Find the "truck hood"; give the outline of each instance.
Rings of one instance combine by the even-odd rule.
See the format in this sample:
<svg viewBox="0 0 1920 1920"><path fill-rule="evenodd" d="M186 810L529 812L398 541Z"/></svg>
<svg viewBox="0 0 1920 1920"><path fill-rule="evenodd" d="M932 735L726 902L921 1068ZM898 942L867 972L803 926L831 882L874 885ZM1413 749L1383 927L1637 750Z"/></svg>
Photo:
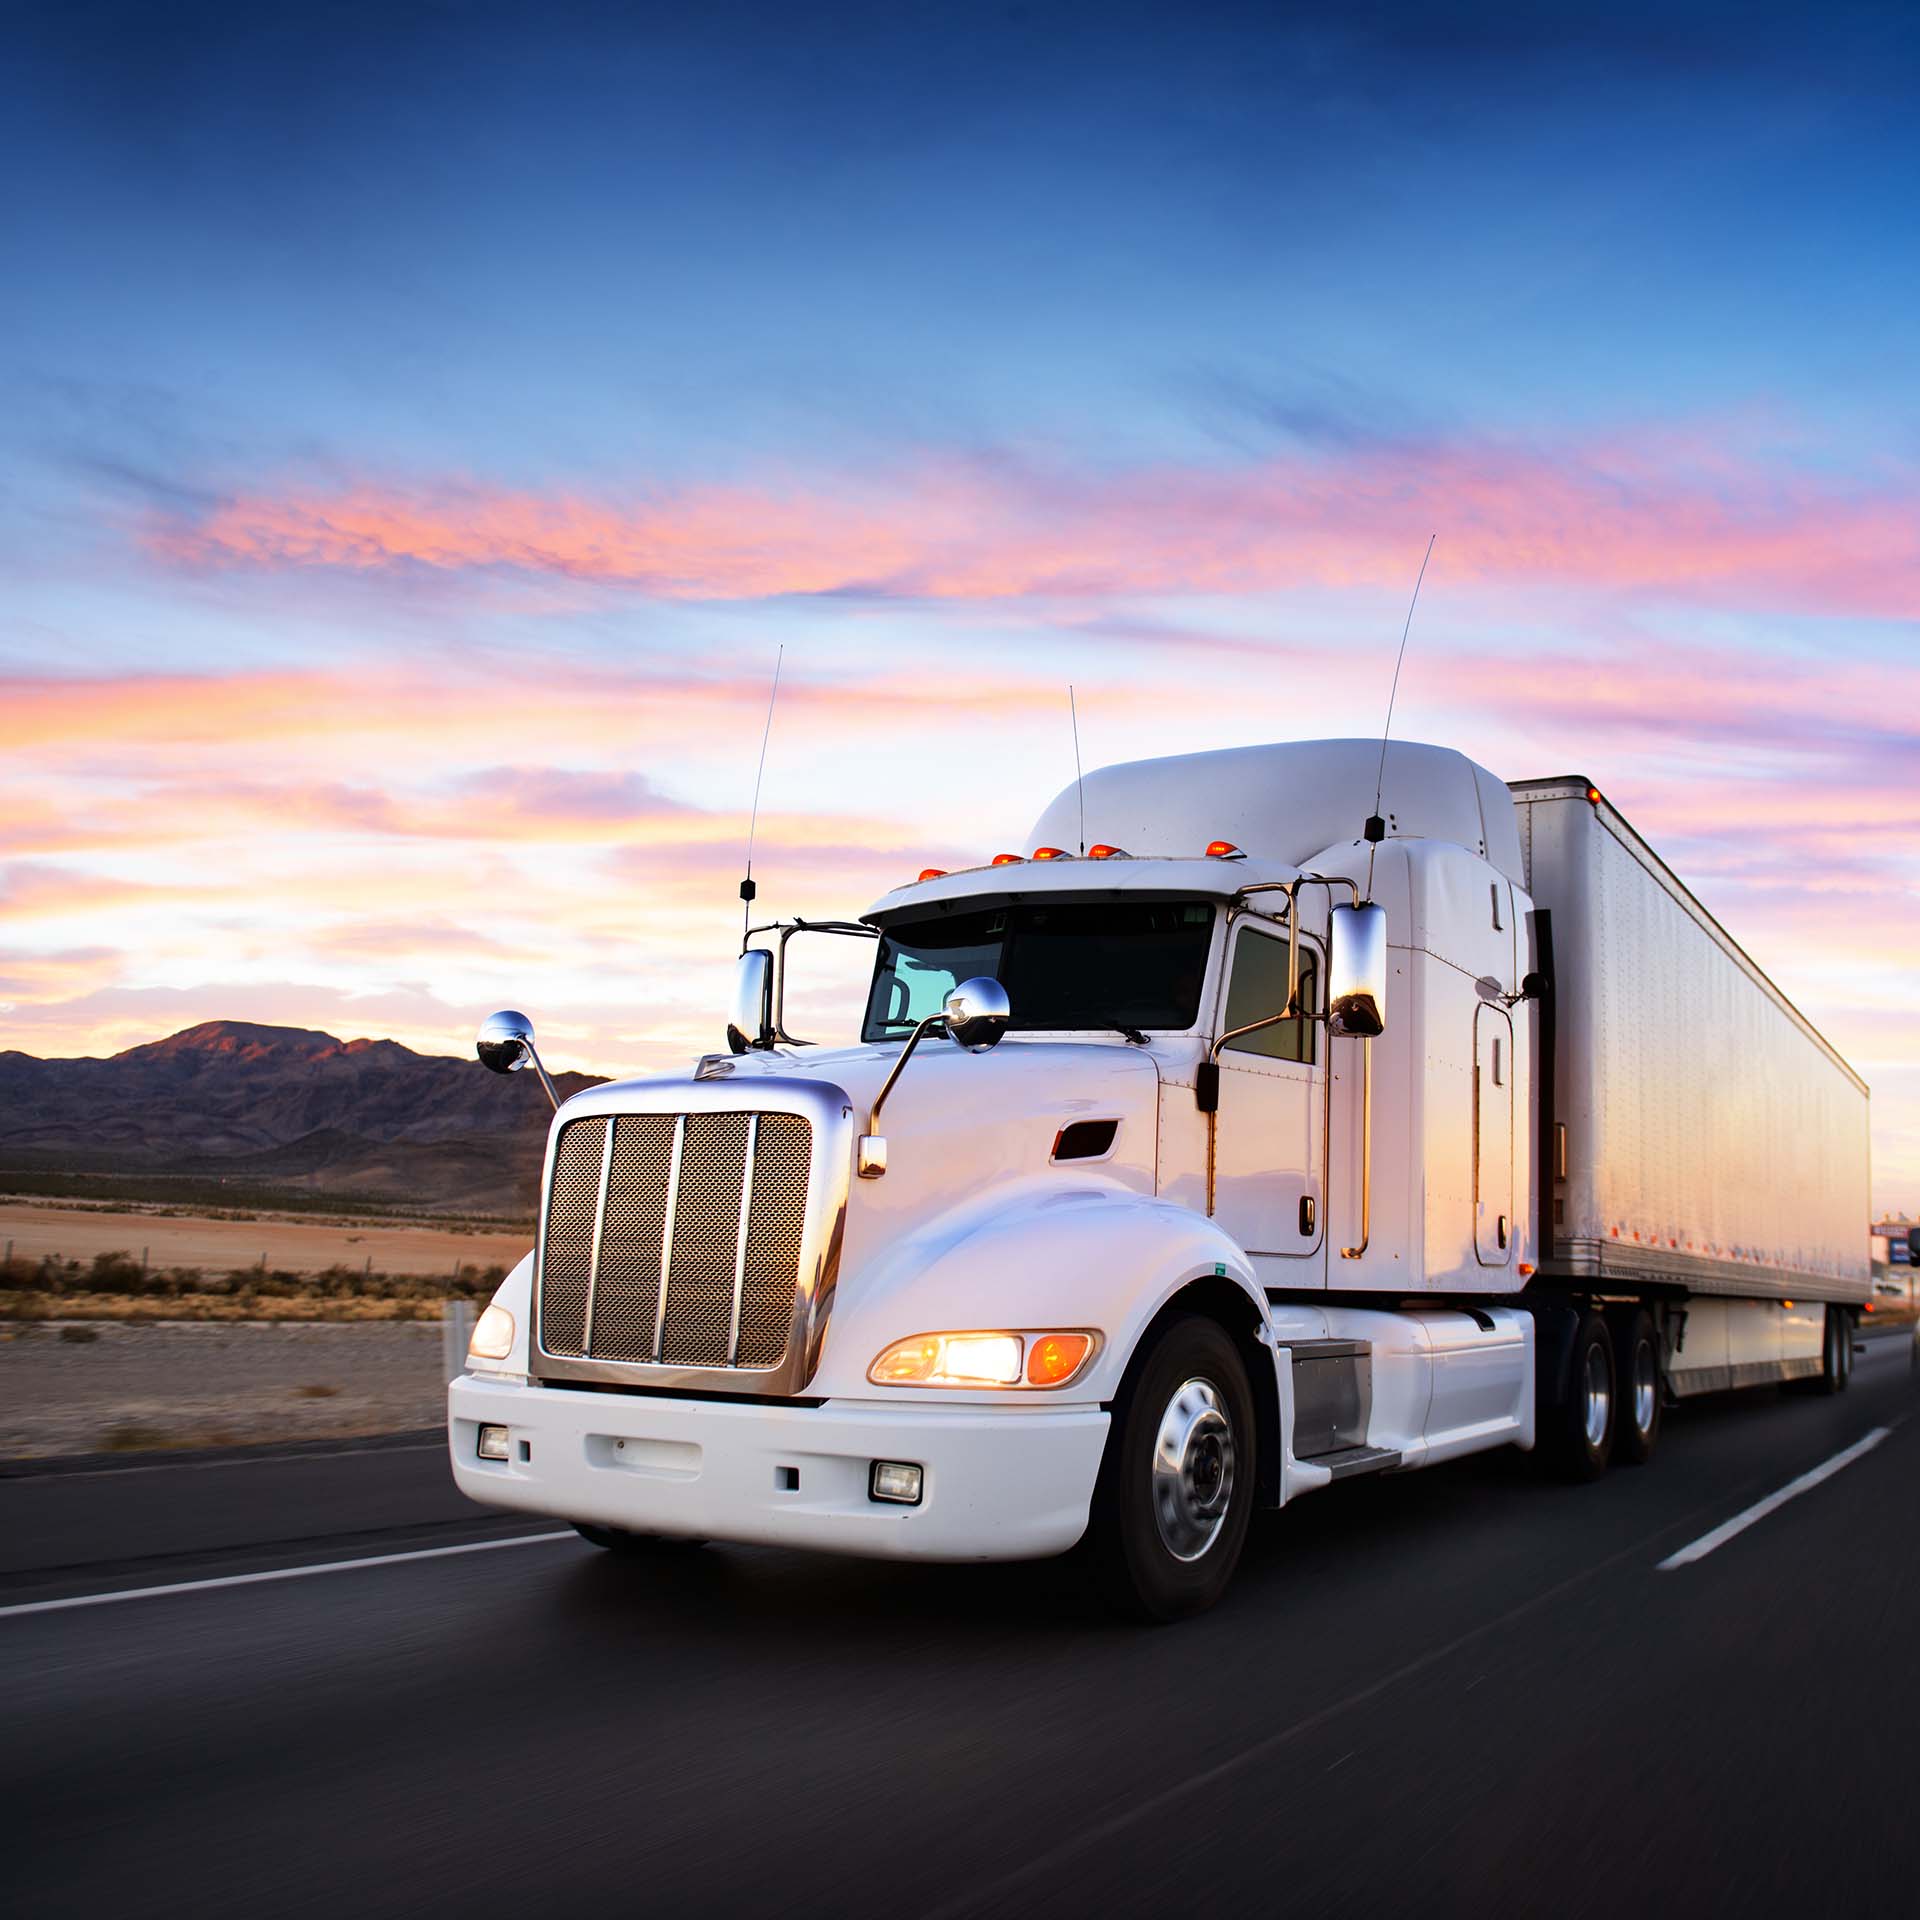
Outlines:
<svg viewBox="0 0 1920 1920"><path fill-rule="evenodd" d="M889 1171L879 1179L850 1178L839 1272L840 1287L856 1284L863 1267L910 1235L937 1228L957 1209L976 1207L988 1190L1027 1180L1112 1186L1151 1195L1156 1187L1159 1070L1151 1052L1119 1042L1055 1041L1009 1037L989 1052L967 1053L943 1038L933 1036L918 1046L883 1108L879 1130L889 1141ZM828 1083L845 1092L855 1135L864 1131L870 1104L898 1057L899 1047L886 1045L748 1055L714 1062L722 1071L706 1084L732 1087L742 1108L753 1106L756 1082L787 1078ZM1113 1147L1099 1158L1054 1162L1053 1151L1059 1131L1074 1121L1116 1121ZM651 1108L672 1083L651 1079L594 1089L595 1103L615 1103L628 1085Z"/></svg>

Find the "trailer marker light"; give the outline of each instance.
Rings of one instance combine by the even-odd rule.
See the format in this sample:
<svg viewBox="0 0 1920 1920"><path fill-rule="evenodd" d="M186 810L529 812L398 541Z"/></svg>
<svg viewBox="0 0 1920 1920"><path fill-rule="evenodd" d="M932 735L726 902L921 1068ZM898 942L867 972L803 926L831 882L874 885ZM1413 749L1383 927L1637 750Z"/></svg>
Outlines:
<svg viewBox="0 0 1920 1920"><path fill-rule="evenodd" d="M1531 1277L1535 1271L1534 1263L1520 1262L1517 1268L1520 1277L1525 1278Z"/></svg>
<svg viewBox="0 0 1920 1920"><path fill-rule="evenodd" d="M1602 796L1597 787L1589 785L1585 791L1585 797L1590 804L1596 807L1602 803Z"/></svg>
<svg viewBox="0 0 1920 1920"><path fill-rule="evenodd" d="M510 1456L510 1431L507 1426L488 1424L480 1426L478 1433L477 1452L479 1459L506 1463Z"/></svg>
<svg viewBox="0 0 1920 1920"><path fill-rule="evenodd" d="M1063 849L1043 846L1035 849L1031 857L1036 861L1068 859L1073 857Z"/></svg>
<svg viewBox="0 0 1920 1920"><path fill-rule="evenodd" d="M869 1495L872 1501L914 1506L921 1503L923 1488L923 1469L919 1464L876 1460L871 1463Z"/></svg>
<svg viewBox="0 0 1920 1920"><path fill-rule="evenodd" d="M998 867L1011 864L1024 863L1024 857L1014 853L1000 853L992 857L991 866Z"/></svg>
<svg viewBox="0 0 1920 1920"><path fill-rule="evenodd" d="M922 870L918 876L918 882L925 882L936 878L947 877L947 870L937 869L929 867Z"/></svg>
<svg viewBox="0 0 1920 1920"><path fill-rule="evenodd" d="M1246 855L1233 843L1223 840L1216 840L1209 843L1205 851L1206 857L1215 858L1244 859Z"/></svg>
<svg viewBox="0 0 1920 1920"><path fill-rule="evenodd" d="M1123 848L1104 843L1097 843L1088 850L1087 857L1094 859L1131 858Z"/></svg>

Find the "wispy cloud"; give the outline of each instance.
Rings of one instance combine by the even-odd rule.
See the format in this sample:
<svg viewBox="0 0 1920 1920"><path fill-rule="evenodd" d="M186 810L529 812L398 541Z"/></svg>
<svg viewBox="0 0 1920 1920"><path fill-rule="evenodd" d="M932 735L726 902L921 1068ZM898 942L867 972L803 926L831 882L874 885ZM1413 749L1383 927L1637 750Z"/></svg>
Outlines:
<svg viewBox="0 0 1920 1920"><path fill-rule="evenodd" d="M1169 465L1096 472L1010 457L928 460L875 484L841 475L603 499L431 481L232 495L208 512L156 519L147 535L154 552L176 565L212 568L561 575L673 600L832 594L979 600L1031 597L1239 593L1397 579L1415 537L1438 529L1437 580L1652 592L1716 605L1897 618L1920 615L1920 470L1907 463L1844 481L1774 444L1742 445L1697 428L1541 447L1476 439L1376 445L1362 441L1223 468Z"/></svg>

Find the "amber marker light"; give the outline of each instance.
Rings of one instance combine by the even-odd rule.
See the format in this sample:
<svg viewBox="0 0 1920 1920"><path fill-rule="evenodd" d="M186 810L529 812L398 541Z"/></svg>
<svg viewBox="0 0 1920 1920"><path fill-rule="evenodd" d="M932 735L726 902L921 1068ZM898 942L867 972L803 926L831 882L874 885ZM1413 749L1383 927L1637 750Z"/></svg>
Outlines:
<svg viewBox="0 0 1920 1920"><path fill-rule="evenodd" d="M1205 851L1207 858L1245 858L1244 853L1233 843L1223 840L1215 840L1209 843Z"/></svg>
<svg viewBox="0 0 1920 1920"><path fill-rule="evenodd" d="M1026 1364L1026 1377L1030 1385L1037 1387L1055 1387L1071 1379L1085 1363L1092 1346L1091 1336L1083 1333L1063 1333L1038 1336L1031 1343Z"/></svg>
<svg viewBox="0 0 1920 1920"><path fill-rule="evenodd" d="M1065 849L1044 846L1035 849L1031 857L1036 861L1045 861L1067 859L1072 857Z"/></svg>
<svg viewBox="0 0 1920 1920"><path fill-rule="evenodd" d="M992 857L991 866L998 867L1011 864L1024 863L1024 857L1014 853L999 853Z"/></svg>
<svg viewBox="0 0 1920 1920"><path fill-rule="evenodd" d="M1602 801L1602 796L1597 787L1588 786L1585 791L1585 797L1590 804L1597 807Z"/></svg>
<svg viewBox="0 0 1920 1920"><path fill-rule="evenodd" d="M947 870L928 867L921 870L918 876L918 882L924 882L943 877L947 877Z"/></svg>
<svg viewBox="0 0 1920 1920"><path fill-rule="evenodd" d="M1095 859L1130 858L1125 849L1104 843L1098 843L1088 849L1087 857Z"/></svg>

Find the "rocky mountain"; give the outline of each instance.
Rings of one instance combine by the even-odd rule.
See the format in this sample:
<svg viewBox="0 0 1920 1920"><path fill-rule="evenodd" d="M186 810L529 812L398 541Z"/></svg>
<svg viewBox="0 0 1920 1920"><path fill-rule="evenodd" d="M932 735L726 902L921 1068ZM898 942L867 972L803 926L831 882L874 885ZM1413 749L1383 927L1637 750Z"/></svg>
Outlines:
<svg viewBox="0 0 1920 1920"><path fill-rule="evenodd" d="M52 1177L80 1175L101 1191L179 1181L204 1200L210 1183L260 1196L276 1192L444 1211L530 1214L535 1207L539 1167L550 1110L533 1074L498 1077L471 1060L419 1054L390 1040L340 1040L324 1032L217 1020L108 1058L41 1059L16 1051L0 1052L0 1184L45 1186ZM556 1078L562 1099L596 1081L570 1073Z"/></svg>

